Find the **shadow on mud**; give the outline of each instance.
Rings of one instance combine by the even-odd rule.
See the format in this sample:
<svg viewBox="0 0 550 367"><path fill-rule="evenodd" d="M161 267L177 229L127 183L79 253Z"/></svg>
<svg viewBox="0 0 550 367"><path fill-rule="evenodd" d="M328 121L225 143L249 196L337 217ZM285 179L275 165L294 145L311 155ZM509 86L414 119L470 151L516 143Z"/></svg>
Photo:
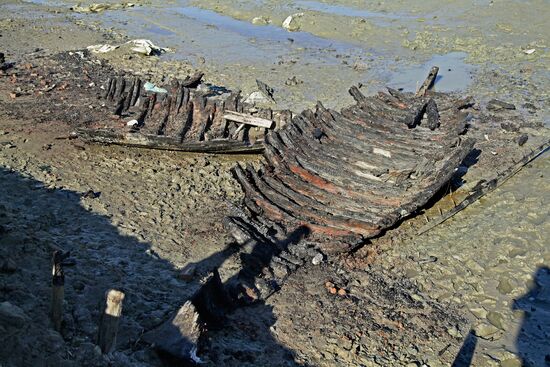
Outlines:
<svg viewBox="0 0 550 367"><path fill-rule="evenodd" d="M269 327L276 321L270 307L258 301L252 304L262 313L257 319L248 323L254 326L253 332L242 331L243 340L222 350L209 347L218 336L230 333L242 327L231 316L241 305L235 301L235 287L258 274L269 261L270 255L259 262L254 250L249 256L254 259L254 266L243 268L220 288L214 287L214 293L199 281L200 276L213 271L239 249L233 245L201 261L197 267L197 275L193 280L184 281L177 279L178 269L155 253L150 243L121 233L108 217L93 213L89 207L92 198L66 189L47 189L41 182L25 177L4 168L0 168L0 255L2 266L0 273L0 302L2 306L3 317L10 313L17 316L2 325L3 335L0 339L0 359L8 365L86 365L90 366L113 365L164 365L163 360L154 351L154 346L143 341L143 335L169 320L182 305L202 294L202 303L196 303L199 314L205 310L206 331L202 336L198 355L215 364L236 365L256 364L256 358L270 361L270 365L295 365L293 353L282 346L271 336ZM107 357L101 356L96 347L101 308L107 289L118 289L126 293L115 351ZM63 325L60 334L54 331L49 320L51 289L51 257L54 250L70 251L71 257L65 270L65 300Z"/></svg>
<svg viewBox="0 0 550 367"><path fill-rule="evenodd" d="M548 343L550 336L550 267L543 266L538 268L534 276L534 284L528 292L514 302L513 309L523 311L523 317L519 333L515 343L523 366L550 366L550 343Z"/></svg>

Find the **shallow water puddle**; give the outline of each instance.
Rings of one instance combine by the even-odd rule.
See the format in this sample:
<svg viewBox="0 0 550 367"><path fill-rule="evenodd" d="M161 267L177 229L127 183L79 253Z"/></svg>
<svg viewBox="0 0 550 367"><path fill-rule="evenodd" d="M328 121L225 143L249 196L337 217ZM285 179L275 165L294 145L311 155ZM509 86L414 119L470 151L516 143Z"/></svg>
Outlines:
<svg viewBox="0 0 550 367"><path fill-rule="evenodd" d="M415 17L408 15L392 13L378 12L371 11L364 9L359 9L341 5L328 4L315 1L304 0L302 1L297 1L295 4L306 9L330 14L363 18L370 18L376 20L382 25L389 25L391 20L415 19Z"/></svg>
<svg viewBox="0 0 550 367"><path fill-rule="evenodd" d="M472 76L476 69L473 65L465 63L466 53L462 52L453 52L443 55L436 55L427 62L422 65L409 66L402 69L391 78L388 84L390 87L397 88L407 91L416 91L425 78L432 66L439 66L439 72L435 84L435 90L442 92L453 92L466 90L472 82Z"/></svg>

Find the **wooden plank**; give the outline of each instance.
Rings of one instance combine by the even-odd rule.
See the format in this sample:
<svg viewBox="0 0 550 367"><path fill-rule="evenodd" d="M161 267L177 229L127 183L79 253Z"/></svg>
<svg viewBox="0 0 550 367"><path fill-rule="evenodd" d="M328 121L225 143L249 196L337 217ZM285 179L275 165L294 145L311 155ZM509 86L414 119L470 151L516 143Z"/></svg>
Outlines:
<svg viewBox="0 0 550 367"><path fill-rule="evenodd" d="M225 111L224 118L228 120L235 121L240 123L259 127L268 128L272 128L274 124L274 121L266 119L232 111Z"/></svg>

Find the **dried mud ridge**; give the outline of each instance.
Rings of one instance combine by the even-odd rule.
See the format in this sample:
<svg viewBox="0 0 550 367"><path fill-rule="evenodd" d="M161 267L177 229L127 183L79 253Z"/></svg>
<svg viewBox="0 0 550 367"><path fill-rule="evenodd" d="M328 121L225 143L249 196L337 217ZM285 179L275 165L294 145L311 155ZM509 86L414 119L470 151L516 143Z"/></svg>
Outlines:
<svg viewBox="0 0 550 367"><path fill-rule="evenodd" d="M441 364L450 364L467 329L465 319L455 310L438 306L410 283L360 258L361 268L347 268L336 256L327 261L322 252L344 252L369 243L367 239L413 214L422 206L412 200L415 195L424 203L447 189L442 185L450 180L467 191L497 177L503 168L517 166L549 143L539 126L528 126L510 106L499 105L494 111L481 110L469 99L429 92L424 96L416 97L393 91L366 98L355 88L350 89L357 102L339 113L318 105L315 111L306 111L294 117L286 129L266 134L266 162L259 170L237 166L234 172L247 194L242 207L233 207L233 215L224 222L240 245L219 255L240 264L235 275L222 282L216 269L204 279L181 285L164 273L159 279L146 264L154 260L120 242L118 250L131 268L135 264L153 280L144 285L137 279L127 288L134 298L124 312L126 335L117 345L117 353L101 356L94 348L96 333L92 314L101 286L118 283L113 280L136 273L115 274L96 261L102 284L89 291L88 286L76 287L80 304L58 334L50 329L31 326L37 339L51 338L51 360L76 365L160 365L164 363L190 363L195 351L213 365L240 365L259 361L256 354L242 351L237 338L251 338L242 330L255 330L254 340L269 346L280 359L288 353L277 342L294 349L294 357L284 363L321 364L330 355L344 363L365 363L385 365L394 361L426 361L430 358L418 355L419 345L431 350ZM151 132L162 133L180 116L186 92L191 102L190 86L175 83L170 97L157 102L155 94L146 97L147 109L134 98L134 91L145 77L125 79L108 66L79 52L29 60L28 64L11 66L2 73L4 96L0 108L14 118L40 121L65 121L76 128L89 127L114 115L116 124L133 113L145 115L141 127L153 126ZM269 330L271 311L265 301L271 297L283 300L279 321L296 333L286 334ZM207 100L198 96L197 105L209 110L194 121L193 137L206 140L205 120L215 122ZM44 356L27 353L35 338L22 343L14 340L10 348L21 353L12 363L36 361ZM45 245L31 254L23 245L20 255L31 263L47 263L52 248ZM180 311L159 325L151 315L139 313L139 302L162 309L162 319L179 307ZM17 224L18 211L2 208L9 231L21 231L25 223ZM24 301L25 293L15 287L3 286L3 299ZM296 319L290 306L300 298L309 310L307 317ZM319 335L300 335L321 318L324 322ZM10 310L19 316L14 333L29 319L17 309ZM114 248L99 246L95 255L108 258ZM37 279L45 277L40 267L27 270ZM16 178L6 178L5 185L17 187ZM33 291L47 292L47 287L32 285ZM150 295L158 293L161 300L151 301ZM334 240L327 241L326 232L327 227ZM29 192L15 194L21 201ZM165 282L162 289L155 292L158 282ZM181 127L174 129L182 142ZM286 294L273 292L285 286ZM350 226L349 217L361 224ZM324 201L335 211L325 211ZM222 130L229 135L234 126ZM152 267L168 268L160 262ZM48 324L44 317L37 325ZM376 198L384 202L371 203Z"/></svg>

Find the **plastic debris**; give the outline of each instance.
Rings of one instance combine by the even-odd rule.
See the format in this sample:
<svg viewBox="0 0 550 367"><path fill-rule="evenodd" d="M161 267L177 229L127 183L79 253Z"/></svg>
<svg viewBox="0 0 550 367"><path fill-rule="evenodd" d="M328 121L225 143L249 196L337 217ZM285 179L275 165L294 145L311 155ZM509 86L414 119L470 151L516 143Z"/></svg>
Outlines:
<svg viewBox="0 0 550 367"><path fill-rule="evenodd" d="M135 119L128 121L126 124L126 125L131 127L137 125L138 125L139 122L136 120Z"/></svg>
<svg viewBox="0 0 550 367"><path fill-rule="evenodd" d="M97 13L101 12L105 10L117 10L133 7L136 5L133 3L107 4L103 3L95 3L88 6L80 6L80 3L70 8L70 10L80 13Z"/></svg>
<svg viewBox="0 0 550 367"><path fill-rule="evenodd" d="M526 49L528 50L524 50L523 52L528 55L534 54L533 53L537 50L535 49Z"/></svg>
<svg viewBox="0 0 550 367"><path fill-rule="evenodd" d="M153 83L147 82L144 84L144 88L147 92L160 93L167 93L167 91L166 89L155 86Z"/></svg>

